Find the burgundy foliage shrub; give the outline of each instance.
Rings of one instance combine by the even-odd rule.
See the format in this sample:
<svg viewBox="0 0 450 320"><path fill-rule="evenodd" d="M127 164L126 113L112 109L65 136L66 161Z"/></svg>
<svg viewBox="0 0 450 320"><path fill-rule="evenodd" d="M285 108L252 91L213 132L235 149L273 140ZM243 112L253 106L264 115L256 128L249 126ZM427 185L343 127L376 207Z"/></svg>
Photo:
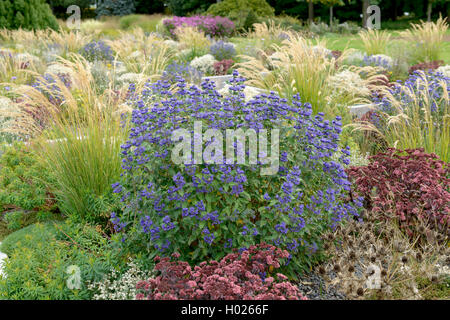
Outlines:
<svg viewBox="0 0 450 320"><path fill-rule="evenodd" d="M229 59L225 59L220 61L215 62L213 66L215 71L215 74L218 75L226 75L228 70L230 69L233 64L233 60Z"/></svg>
<svg viewBox="0 0 450 320"><path fill-rule="evenodd" d="M203 262L193 268L186 262L176 260L180 254L173 254L174 262L168 257L161 258L157 256L155 270L160 273L157 277L138 283L137 288L139 292L136 298L141 299L168 300L255 300L269 299L274 300L297 299L306 300L295 285L287 281L287 277L277 272L275 277L271 275L274 269L280 268L280 260L288 258L288 252L267 244L261 244L250 248L240 253L236 252L227 255L219 262L215 261Z"/></svg>
<svg viewBox="0 0 450 320"><path fill-rule="evenodd" d="M389 148L386 152L370 157L370 165L361 167L351 167L347 169L347 173L354 186L354 191L365 198L366 208L374 211L398 216L402 227L407 227L406 231L411 235L412 231L410 227L417 226L416 222L420 221L429 226L437 226L438 231L447 232L450 220L450 170L448 164L442 161L434 154L426 154L423 149L400 150Z"/></svg>
<svg viewBox="0 0 450 320"><path fill-rule="evenodd" d="M443 65L444 65L444 61L442 60L438 60L436 61L426 62L417 64L410 67L408 72L410 73L408 74L413 74L415 71L420 70L426 71L429 70L434 70L438 68Z"/></svg>

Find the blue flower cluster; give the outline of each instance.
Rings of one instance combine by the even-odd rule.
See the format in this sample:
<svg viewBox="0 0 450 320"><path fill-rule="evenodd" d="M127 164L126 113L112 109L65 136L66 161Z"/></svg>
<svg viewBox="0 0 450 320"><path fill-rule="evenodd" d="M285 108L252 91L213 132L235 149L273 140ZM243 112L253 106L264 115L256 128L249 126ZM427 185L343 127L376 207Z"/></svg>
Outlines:
<svg viewBox="0 0 450 320"><path fill-rule="evenodd" d="M360 64L362 66L366 66L381 67L388 71L392 70L392 64L389 60L385 59L381 56L371 55L364 55L364 57Z"/></svg>
<svg viewBox="0 0 450 320"><path fill-rule="evenodd" d="M167 66L161 78L162 81L174 82L178 76L191 83L200 84L203 73L195 68L191 67L188 63L181 63L173 62Z"/></svg>
<svg viewBox="0 0 450 320"><path fill-rule="evenodd" d="M228 43L221 40L212 44L210 48L210 53L214 56L216 60L221 61L227 59L233 59L236 54L236 51L234 46L232 43Z"/></svg>
<svg viewBox="0 0 450 320"><path fill-rule="evenodd" d="M177 78L175 85L166 80L146 84L143 92L134 99L134 109L131 116L132 126L128 140L122 147L122 163L123 171L120 182L113 185L114 192L120 194L123 204L123 213L118 221L115 215L112 222L119 221L127 249L138 251L146 250L149 257L158 254L168 254L176 251L189 261L197 262L212 258L218 260L234 248L245 248L261 242L268 242L290 251L289 267L304 267L306 257L310 258L320 247L322 233L337 226L341 221L358 216L358 207L363 206L360 200L350 201L348 194L350 183L344 170L343 163L348 163L350 153L348 148L340 149L338 145L342 119L327 120L322 112L313 116L311 104L302 102L298 95L292 97L292 102L280 97L273 92L257 96L245 103L243 79L234 70L229 96L223 97L215 90L214 83L206 79L200 86L187 87L185 79ZM280 129L280 160L278 173L266 176L260 175L260 169L265 165L259 161L255 164L194 164L193 160L184 164L175 164L171 159L171 153L175 144L170 137L175 129L185 129L194 136L193 121L202 121L204 129L217 129L224 133L229 129L253 129L258 133L263 129ZM333 160L336 153L340 155L337 161Z"/></svg>
<svg viewBox="0 0 450 320"><path fill-rule="evenodd" d="M431 70L427 72L416 71L412 74L403 82L399 80L395 86L389 89L391 94L398 100L402 102L402 106L407 108L413 101L413 100L418 98L420 105L424 103L425 99L432 101L431 111L441 120L445 115L445 111L448 106L443 104L447 103L443 97L450 95L450 78L439 72ZM397 112L389 100L386 96L381 96L375 93L373 97L373 101L380 106L381 110L391 116Z"/></svg>
<svg viewBox="0 0 450 320"><path fill-rule="evenodd" d="M91 62L97 61L101 61L110 62L114 60L114 55L113 51L110 46L105 43L105 42L101 40L97 41L93 40L85 45L81 50L80 53L87 60Z"/></svg>

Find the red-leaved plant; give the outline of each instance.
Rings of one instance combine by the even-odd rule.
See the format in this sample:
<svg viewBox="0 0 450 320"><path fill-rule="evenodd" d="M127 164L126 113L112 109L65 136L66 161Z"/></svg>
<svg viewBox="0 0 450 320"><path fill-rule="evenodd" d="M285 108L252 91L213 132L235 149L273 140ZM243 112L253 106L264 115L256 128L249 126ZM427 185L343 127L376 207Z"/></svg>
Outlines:
<svg viewBox="0 0 450 320"><path fill-rule="evenodd" d="M223 59L225 60L217 61L215 62L213 66L215 71L215 74L218 75L226 75L228 70L230 69L233 64L233 60L229 59Z"/></svg>
<svg viewBox="0 0 450 320"><path fill-rule="evenodd" d="M435 60L437 61L425 62L416 64L410 67L408 72L409 74L413 74L415 71L420 70L426 71L430 70L434 70L438 68L443 65L444 65L444 61L442 60Z"/></svg>
<svg viewBox="0 0 450 320"><path fill-rule="evenodd" d="M390 147L386 152L370 157L370 164L362 167L351 167L347 169L347 173L354 186L354 191L365 198L365 205L367 209L388 215L393 214L398 216L401 225L411 236L418 221L422 225L428 226L446 234L448 230L450 221L450 172L449 165L442 161L434 154L426 154L423 148L401 151Z"/></svg>
<svg viewBox="0 0 450 320"><path fill-rule="evenodd" d="M215 261L203 262L193 268L186 262L176 260L180 254L173 254L174 261L169 257L156 257L155 271L160 272L157 277L137 283L137 288L139 292L135 298L140 299L165 300L267 300L283 300L287 299L306 300L296 286L287 281L287 277L279 273L274 277L269 275L280 266L280 260L288 258L288 252L267 244L261 244L250 248L240 253L236 252L227 255L219 262Z"/></svg>

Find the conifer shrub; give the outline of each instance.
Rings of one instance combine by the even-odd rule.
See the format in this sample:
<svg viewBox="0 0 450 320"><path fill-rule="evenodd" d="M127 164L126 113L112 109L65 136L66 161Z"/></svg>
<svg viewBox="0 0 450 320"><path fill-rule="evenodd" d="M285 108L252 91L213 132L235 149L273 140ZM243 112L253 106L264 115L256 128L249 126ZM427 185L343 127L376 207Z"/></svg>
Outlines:
<svg viewBox="0 0 450 320"><path fill-rule="evenodd" d="M50 28L56 30L59 28L57 21L48 4L43 0L2 0L0 3L0 28L13 29L20 29L18 28L29 30L43 29Z"/></svg>

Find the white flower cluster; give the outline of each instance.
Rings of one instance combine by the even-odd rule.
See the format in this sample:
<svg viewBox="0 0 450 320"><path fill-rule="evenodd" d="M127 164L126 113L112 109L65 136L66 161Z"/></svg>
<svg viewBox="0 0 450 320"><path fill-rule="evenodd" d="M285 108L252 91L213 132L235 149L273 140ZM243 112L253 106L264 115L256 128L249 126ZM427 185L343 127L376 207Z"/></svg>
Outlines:
<svg viewBox="0 0 450 320"><path fill-rule="evenodd" d="M128 270L120 276L117 271L113 269L110 274L101 281L89 284L87 289L96 292L93 297L94 300L134 300L136 296L137 292L136 286L139 281L146 280L152 277L152 273L150 272L141 270L137 264L130 260L131 261L127 264Z"/></svg>
<svg viewBox="0 0 450 320"><path fill-rule="evenodd" d="M216 61L213 55L209 54L206 54L206 55L199 57L194 58L190 63L190 66L202 72L206 75L207 74L213 74L214 72L214 64Z"/></svg>
<svg viewBox="0 0 450 320"><path fill-rule="evenodd" d="M10 108L11 108L12 104L13 104L12 100L6 97L2 96L0 96L0 110L6 110Z"/></svg>
<svg viewBox="0 0 450 320"><path fill-rule="evenodd" d="M370 90L366 87L363 79L356 73L348 70L345 70L341 72L334 75L329 78L329 83L334 89L336 93L344 95L358 96L362 97L370 95Z"/></svg>
<svg viewBox="0 0 450 320"><path fill-rule="evenodd" d="M344 63L350 65L358 65L362 62L364 58L364 54L360 51L354 50L356 51L351 52L344 60Z"/></svg>
<svg viewBox="0 0 450 320"><path fill-rule="evenodd" d="M438 68L437 68L436 72L437 71L443 74L444 76L449 77L450 77L450 65L444 65L446 66L442 66Z"/></svg>
<svg viewBox="0 0 450 320"><path fill-rule="evenodd" d="M176 41L172 40L168 39L170 40L164 40L163 43L169 47L173 49L177 49L178 48L180 44Z"/></svg>
<svg viewBox="0 0 450 320"><path fill-rule="evenodd" d="M321 56L328 57L330 55L332 51L322 46L318 45L312 47L312 50L314 54L323 55Z"/></svg>
<svg viewBox="0 0 450 320"><path fill-rule="evenodd" d="M116 61L114 66L111 67L115 69L114 70L116 75L121 75L125 73L127 73L127 69L124 63L122 62Z"/></svg>
<svg viewBox="0 0 450 320"><path fill-rule="evenodd" d="M135 51L133 51L129 56L129 58L133 59L137 59L141 57L144 54L141 51L137 50Z"/></svg>
<svg viewBox="0 0 450 320"><path fill-rule="evenodd" d="M146 81L147 77L143 74L139 73L124 73L117 78L117 82L121 85L128 85L132 83L137 84Z"/></svg>
<svg viewBox="0 0 450 320"><path fill-rule="evenodd" d="M243 92L245 96L245 102L247 102L257 95L262 94L264 91L261 89L254 87L250 86L246 86L243 91ZM219 90L217 92L223 96L227 96L231 94L230 89L229 91L230 86L229 84L225 84L223 88Z"/></svg>

